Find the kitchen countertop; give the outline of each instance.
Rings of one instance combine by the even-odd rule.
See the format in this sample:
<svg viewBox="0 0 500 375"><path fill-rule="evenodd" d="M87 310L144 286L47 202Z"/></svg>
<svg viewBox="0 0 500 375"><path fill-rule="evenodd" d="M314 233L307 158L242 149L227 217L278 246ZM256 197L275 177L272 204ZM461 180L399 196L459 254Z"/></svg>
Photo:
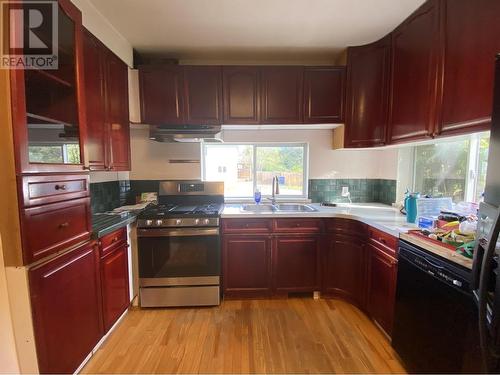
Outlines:
<svg viewBox="0 0 500 375"><path fill-rule="evenodd" d="M101 213L92 215L92 238L97 239L102 237L135 221L139 211L134 212L130 212L125 215L106 213Z"/></svg>
<svg viewBox="0 0 500 375"><path fill-rule="evenodd" d="M317 204L307 204L319 210L315 212L250 212L241 210L241 204L226 204L221 216L223 218L291 218L302 217L307 218L311 217L324 218L346 218L360 221L382 231L411 243L439 256L469 269L472 269L472 260L454 252L445 247L440 246L423 240L419 240L406 234L411 229L418 229L417 224L410 224L406 222L406 217L400 213L398 209L390 206L378 203L355 203L353 204L340 204L336 207L328 207Z"/></svg>

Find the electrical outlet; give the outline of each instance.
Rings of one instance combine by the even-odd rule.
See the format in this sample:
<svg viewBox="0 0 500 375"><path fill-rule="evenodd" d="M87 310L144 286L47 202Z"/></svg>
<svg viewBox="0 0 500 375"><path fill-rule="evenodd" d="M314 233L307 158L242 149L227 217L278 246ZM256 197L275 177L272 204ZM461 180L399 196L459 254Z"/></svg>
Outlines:
<svg viewBox="0 0 500 375"><path fill-rule="evenodd" d="M348 196L349 194L349 187L347 186L343 186L342 189L341 195L344 197Z"/></svg>

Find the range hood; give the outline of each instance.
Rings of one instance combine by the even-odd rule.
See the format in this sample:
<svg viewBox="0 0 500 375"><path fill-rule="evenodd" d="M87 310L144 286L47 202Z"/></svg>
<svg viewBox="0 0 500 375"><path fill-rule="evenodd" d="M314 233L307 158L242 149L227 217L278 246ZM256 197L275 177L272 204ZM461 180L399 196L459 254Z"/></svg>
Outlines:
<svg viewBox="0 0 500 375"><path fill-rule="evenodd" d="M224 142L219 138L216 135L221 132L221 125L166 125L156 126L150 125L150 133L149 138L158 142L173 143L179 142L180 143L189 143L205 141L206 142Z"/></svg>

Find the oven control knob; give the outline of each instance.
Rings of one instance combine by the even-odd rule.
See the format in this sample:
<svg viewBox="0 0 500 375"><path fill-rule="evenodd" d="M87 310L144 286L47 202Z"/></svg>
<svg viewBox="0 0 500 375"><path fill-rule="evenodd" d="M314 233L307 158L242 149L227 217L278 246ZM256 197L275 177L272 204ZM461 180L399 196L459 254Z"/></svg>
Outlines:
<svg viewBox="0 0 500 375"><path fill-rule="evenodd" d="M205 225L211 224L210 223L210 219L206 218L208 219L204 219L204 221L203 221Z"/></svg>
<svg viewBox="0 0 500 375"><path fill-rule="evenodd" d="M161 220L156 220L156 224L157 226L161 226L163 223L163 221Z"/></svg>
<svg viewBox="0 0 500 375"><path fill-rule="evenodd" d="M146 220L146 226L150 226L154 223L153 222L152 220Z"/></svg>
<svg viewBox="0 0 500 375"><path fill-rule="evenodd" d="M176 225L180 225L182 222L182 220L180 219L176 219L175 222Z"/></svg>
<svg viewBox="0 0 500 375"><path fill-rule="evenodd" d="M194 222L195 225L199 225L200 221L199 219L195 219Z"/></svg>

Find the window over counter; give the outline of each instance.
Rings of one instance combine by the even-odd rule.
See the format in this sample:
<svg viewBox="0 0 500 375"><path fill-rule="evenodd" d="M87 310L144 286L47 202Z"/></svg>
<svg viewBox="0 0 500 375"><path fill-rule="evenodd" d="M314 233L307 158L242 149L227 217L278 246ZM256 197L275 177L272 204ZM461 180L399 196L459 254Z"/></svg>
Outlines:
<svg viewBox="0 0 500 375"><path fill-rule="evenodd" d="M225 196L229 198L252 198L255 190L259 189L263 196L272 196L272 178L278 175L280 184L280 196L290 198L307 198L308 168L308 145L304 143L288 143L274 144L263 143L247 144L226 143L222 144L202 144L202 176L205 181L225 181Z"/></svg>
<svg viewBox="0 0 500 375"><path fill-rule="evenodd" d="M438 143L415 146L413 148L413 190L422 194L426 194L436 197L452 197L454 202L466 201L473 202L480 202L485 186L490 133L477 133L469 136Z"/></svg>

